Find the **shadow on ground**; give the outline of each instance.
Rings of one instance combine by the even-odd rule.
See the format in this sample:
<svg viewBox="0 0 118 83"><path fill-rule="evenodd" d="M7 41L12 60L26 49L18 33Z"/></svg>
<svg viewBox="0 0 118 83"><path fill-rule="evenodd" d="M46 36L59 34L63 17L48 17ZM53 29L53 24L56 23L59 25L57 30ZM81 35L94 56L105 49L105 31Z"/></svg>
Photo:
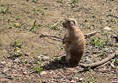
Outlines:
<svg viewBox="0 0 118 83"><path fill-rule="evenodd" d="M62 68L60 69L67 68L72 68L79 67L81 73L82 72L88 71L88 69L85 69L81 67L78 65L71 65L67 64L65 60L65 56L62 56L61 59L57 60L59 59L54 59L56 60L52 61L49 63L41 67L45 70L54 70L58 69Z"/></svg>
<svg viewBox="0 0 118 83"><path fill-rule="evenodd" d="M56 60L52 61L49 63L43 66L42 66L44 70L54 70L62 68L68 68L73 67L75 66L71 66L65 62L65 56L62 56L64 57L60 57L62 58L58 60L59 59L54 59Z"/></svg>

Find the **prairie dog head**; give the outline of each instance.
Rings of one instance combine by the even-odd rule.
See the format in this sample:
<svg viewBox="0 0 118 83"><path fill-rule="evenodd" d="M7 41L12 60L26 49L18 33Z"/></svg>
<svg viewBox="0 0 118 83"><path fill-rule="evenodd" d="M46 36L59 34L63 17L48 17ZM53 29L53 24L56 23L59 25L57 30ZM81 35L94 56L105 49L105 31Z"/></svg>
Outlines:
<svg viewBox="0 0 118 83"><path fill-rule="evenodd" d="M65 19L63 23L62 23L64 28L71 29L75 27L76 25L77 27L77 21L76 20L72 18L67 18L69 19Z"/></svg>

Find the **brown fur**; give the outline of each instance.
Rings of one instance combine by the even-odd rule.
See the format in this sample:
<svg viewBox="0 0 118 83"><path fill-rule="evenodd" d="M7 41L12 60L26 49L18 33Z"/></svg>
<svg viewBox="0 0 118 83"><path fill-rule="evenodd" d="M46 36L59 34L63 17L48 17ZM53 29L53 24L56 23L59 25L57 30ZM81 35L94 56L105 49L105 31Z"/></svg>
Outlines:
<svg viewBox="0 0 118 83"><path fill-rule="evenodd" d="M63 23L63 27L67 30L67 34L66 32L65 36L63 40L64 45L65 43L66 58L66 62L73 66L75 65L79 65L78 64L84 52L85 46L85 40L84 35L78 26L77 21L75 19L69 18L70 19L65 19Z"/></svg>

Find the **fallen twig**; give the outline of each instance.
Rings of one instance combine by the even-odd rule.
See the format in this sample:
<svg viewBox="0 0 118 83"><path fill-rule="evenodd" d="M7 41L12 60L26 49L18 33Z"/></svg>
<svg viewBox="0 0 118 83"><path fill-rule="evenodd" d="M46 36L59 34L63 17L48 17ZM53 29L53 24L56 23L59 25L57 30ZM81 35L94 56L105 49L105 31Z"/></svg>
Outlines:
<svg viewBox="0 0 118 83"><path fill-rule="evenodd" d="M105 63L115 57L118 56L118 51L115 53L111 54L106 58L100 61L90 64L84 64L80 63L79 65L84 68L94 68L99 66Z"/></svg>
<svg viewBox="0 0 118 83"><path fill-rule="evenodd" d="M88 33L84 35L86 39L87 38L88 38L95 35L95 34L99 32L95 31L94 32Z"/></svg>
<svg viewBox="0 0 118 83"><path fill-rule="evenodd" d="M40 38L47 37L53 40L55 40L61 42L62 42L62 38L55 36L48 35L42 34L41 33Z"/></svg>
<svg viewBox="0 0 118 83"><path fill-rule="evenodd" d="M40 36L41 38L46 37L50 38L51 39L56 40L60 42L62 42L63 39L59 37L55 36L48 35L42 34ZM86 39L87 38L88 38L95 35L95 34L99 32L95 31L94 32L88 33L84 35Z"/></svg>
<svg viewBox="0 0 118 83"><path fill-rule="evenodd" d="M110 14L106 16L110 17L108 16L113 17L117 19L118 19L118 16L115 16Z"/></svg>

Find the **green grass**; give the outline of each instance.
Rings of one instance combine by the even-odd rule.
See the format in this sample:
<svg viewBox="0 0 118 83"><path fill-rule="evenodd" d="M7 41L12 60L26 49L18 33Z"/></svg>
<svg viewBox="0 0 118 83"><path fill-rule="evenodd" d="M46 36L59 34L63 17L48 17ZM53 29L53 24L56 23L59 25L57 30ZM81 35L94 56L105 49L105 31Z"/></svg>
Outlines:
<svg viewBox="0 0 118 83"><path fill-rule="evenodd" d="M22 56L22 52L21 48L22 46L21 42L20 42L17 40L13 43L12 47L14 48L14 54L13 54L15 57Z"/></svg>
<svg viewBox="0 0 118 83"><path fill-rule="evenodd" d="M36 21L36 19L33 23L33 24L29 31L33 32L37 32L35 31L42 25L38 25Z"/></svg>
<svg viewBox="0 0 118 83"><path fill-rule="evenodd" d="M92 75L93 70L89 68L89 73L90 77L89 75L88 80L86 83L97 83L96 80L96 79L93 74Z"/></svg>
<svg viewBox="0 0 118 83"><path fill-rule="evenodd" d="M78 6L78 1L80 0L71 0L71 3L70 1L71 8L74 8Z"/></svg>
<svg viewBox="0 0 118 83"><path fill-rule="evenodd" d="M59 27L59 22L57 22L51 25L48 25L47 27L54 30L60 30Z"/></svg>
<svg viewBox="0 0 118 83"><path fill-rule="evenodd" d="M22 26L22 24L18 23L14 23L13 26L15 28L21 28Z"/></svg>
<svg viewBox="0 0 118 83"><path fill-rule="evenodd" d="M11 13L11 11L9 7L10 6L6 6L8 7L0 8L0 14L6 15L5 14Z"/></svg>
<svg viewBox="0 0 118 83"><path fill-rule="evenodd" d="M43 71L43 68L39 66L38 67L34 67L33 70L35 72L39 73Z"/></svg>
<svg viewBox="0 0 118 83"><path fill-rule="evenodd" d="M65 1L61 0L58 0L55 2L59 3L63 3Z"/></svg>
<svg viewBox="0 0 118 83"><path fill-rule="evenodd" d="M96 37L92 37L91 39L90 37L89 43L95 46L96 47L100 47L101 48L105 46L106 42L105 41L100 39Z"/></svg>
<svg viewBox="0 0 118 83"><path fill-rule="evenodd" d="M118 66L118 59L115 59L114 64L117 64Z"/></svg>

